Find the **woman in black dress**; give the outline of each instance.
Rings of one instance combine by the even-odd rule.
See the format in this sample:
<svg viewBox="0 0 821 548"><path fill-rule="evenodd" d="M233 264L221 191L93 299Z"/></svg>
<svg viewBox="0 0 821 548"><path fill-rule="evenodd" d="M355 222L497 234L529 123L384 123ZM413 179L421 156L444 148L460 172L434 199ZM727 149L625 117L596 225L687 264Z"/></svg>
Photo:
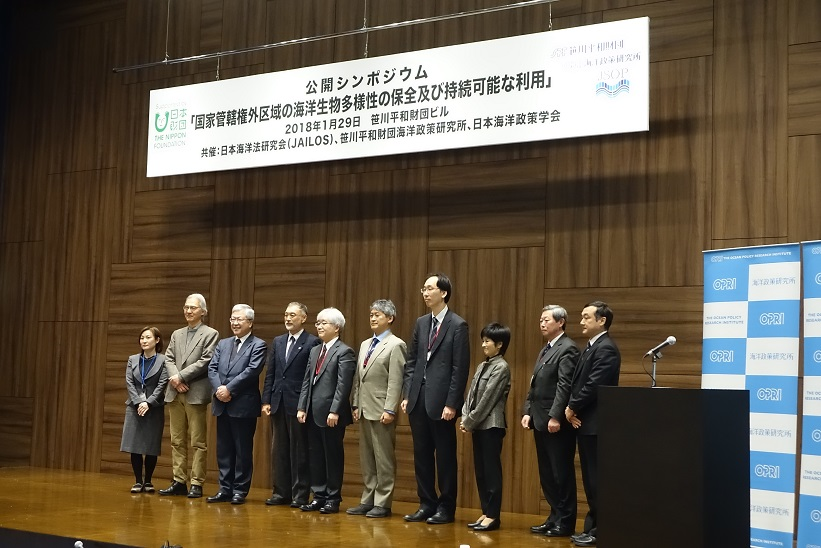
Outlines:
<svg viewBox="0 0 821 548"><path fill-rule="evenodd" d="M130 493L155 492L151 479L160 451L164 425L164 414L163 410L165 390L168 382L168 375L164 362L166 357L161 353L163 346L160 331L155 327L146 327L140 332L139 342L142 352L129 357L126 370L126 385L128 394L121 446L120 451L131 453L131 461L136 481Z"/></svg>

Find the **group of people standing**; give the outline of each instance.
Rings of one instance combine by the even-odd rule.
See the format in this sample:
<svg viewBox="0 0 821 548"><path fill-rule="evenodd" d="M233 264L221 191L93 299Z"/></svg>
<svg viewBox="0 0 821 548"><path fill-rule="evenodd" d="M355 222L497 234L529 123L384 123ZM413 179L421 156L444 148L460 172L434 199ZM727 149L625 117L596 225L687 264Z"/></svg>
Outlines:
<svg viewBox="0 0 821 548"><path fill-rule="evenodd" d="M273 435L274 488L266 503L329 514L339 513L344 469L344 429L353 422L360 423L360 459L364 488L358 505L346 509L347 514L378 518L390 517L396 473L396 417L400 410L408 415L412 437L419 509L403 517L407 522L453 523L457 496L457 430L472 434L475 474L483 514L467 526L476 531L492 531L500 527L502 487L501 451L506 429L505 408L510 387L510 367L503 357L512 337L509 327L490 322L480 333L485 360L479 364L465 396L470 364L468 323L448 308L453 288L447 276L438 272L427 277L420 293L430 312L417 319L409 345L390 331L397 312L391 300L380 299L371 303L369 320L373 335L361 343L358 354L339 339L346 319L337 308L325 308L316 315L316 337L304 329L309 310L302 303L290 302L284 313L285 333L274 339L269 353L266 343L253 335L254 310L243 303L233 307L230 324L233 335L220 340L217 331L202 322L208 308L202 294L191 294L183 305L187 326L174 331L164 355L161 333L154 326L142 329L139 339L141 352L129 357L126 374L128 396L121 450L130 453L136 481L130 492L153 492L152 476L160 450L164 422L163 406L168 406L171 432L173 482L159 494L200 498L205 478L207 405L217 418L217 456L220 489L206 501L243 504L250 488L253 465L253 437L259 415L271 416ZM581 324L589 342L583 353L565 334L567 311L553 304L543 309L539 325L546 343L537 360L520 424L534 431L541 485L552 511L543 524L531 527L531 532L553 536L569 536L577 546L596 544L597 386L618 384L620 352L607 334L613 315L607 304L597 301L584 306ZM574 535L576 517L575 448L578 441L585 490L590 508L582 534ZM268 366L261 395L258 381L267 361ZM191 471L187 469L189 447L193 450Z"/></svg>

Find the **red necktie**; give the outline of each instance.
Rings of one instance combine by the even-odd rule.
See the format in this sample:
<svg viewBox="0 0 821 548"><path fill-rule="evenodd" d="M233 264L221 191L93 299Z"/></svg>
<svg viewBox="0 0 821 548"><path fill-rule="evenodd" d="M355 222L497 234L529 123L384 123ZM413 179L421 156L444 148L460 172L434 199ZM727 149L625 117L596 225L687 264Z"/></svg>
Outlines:
<svg viewBox="0 0 821 548"><path fill-rule="evenodd" d="M316 365L315 370L315 375L318 375L325 358L326 354L326 347L323 343L323 346Z"/></svg>

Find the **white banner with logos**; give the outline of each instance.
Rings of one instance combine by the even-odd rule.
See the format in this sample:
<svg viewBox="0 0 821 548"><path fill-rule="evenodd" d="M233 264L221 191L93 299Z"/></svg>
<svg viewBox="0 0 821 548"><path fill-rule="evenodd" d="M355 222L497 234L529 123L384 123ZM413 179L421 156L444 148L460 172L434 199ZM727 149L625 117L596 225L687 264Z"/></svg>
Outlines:
<svg viewBox="0 0 821 548"><path fill-rule="evenodd" d="M333 160L649 130L649 21L647 17L351 61L151 91L149 104L147 173L149 177Z"/></svg>
<svg viewBox="0 0 821 548"><path fill-rule="evenodd" d="M798 548L819 548L821 544L821 241L802 242L804 283L804 312L803 316L804 328L804 376L802 438L802 449L799 482Z"/></svg>
<svg viewBox="0 0 821 548"><path fill-rule="evenodd" d="M746 389L750 391L751 547L792 548L794 530L797 429L800 301L801 297L801 271L800 248L798 244L768 246L708 251L704 252L704 288L702 389Z"/></svg>

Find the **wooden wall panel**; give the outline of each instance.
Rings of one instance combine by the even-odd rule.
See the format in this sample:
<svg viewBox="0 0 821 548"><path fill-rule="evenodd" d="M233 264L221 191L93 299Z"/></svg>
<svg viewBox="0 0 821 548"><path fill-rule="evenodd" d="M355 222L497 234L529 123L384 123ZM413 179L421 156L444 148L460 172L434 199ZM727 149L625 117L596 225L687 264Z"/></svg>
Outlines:
<svg viewBox="0 0 821 548"><path fill-rule="evenodd" d="M210 293L212 297L208 300L209 312L209 324L220 332L222 338L232 336L229 319L232 313L233 306L237 304L247 304L255 309L254 289L255 271L255 259L236 259L234 260L212 260ZM259 320L260 327L271 319L260 315ZM255 318L255 333L257 330L257 322Z"/></svg>
<svg viewBox="0 0 821 548"><path fill-rule="evenodd" d="M105 377L106 322L38 322L38 348L33 366L36 370L35 405L33 419L32 452L31 464L35 466L88 471L98 471L100 466L101 435L103 415L103 392Z"/></svg>
<svg viewBox="0 0 821 548"><path fill-rule="evenodd" d="M419 306L421 299L418 290L423 284L427 271L423 260L427 247L427 192L429 176L427 170L412 170L403 172L382 172L359 175L332 177L329 191L329 211L336 212L328 224L328 247L326 273L326 306L337 306L348 319L344 340L357 350L359 342L372 334L368 322L369 305L378 298L390 298L397 306L397 317L393 331L407 342L413 329L415 318L421 314Z"/></svg>
<svg viewBox="0 0 821 548"><path fill-rule="evenodd" d="M821 41L821 28L817 23L821 18L821 4L816 0L789 0L789 44L796 44Z"/></svg>
<svg viewBox="0 0 821 548"><path fill-rule="evenodd" d="M198 188L138 193L135 197L133 220L133 238L131 252L132 262L185 261L193 261L211 259L212 255L214 200L214 188Z"/></svg>
<svg viewBox="0 0 821 548"><path fill-rule="evenodd" d="M821 201L821 134L789 138L789 180L788 185L789 207L791 214L789 218L789 232L786 240L790 242L814 240L821 238L821 218L817 213L816 207Z"/></svg>
<svg viewBox="0 0 821 548"><path fill-rule="evenodd" d="M36 329L20 329L21 325L35 324L40 301L40 286L38 277L31 275L41 269L42 254L43 246L41 242L0 244L0 314L0 324L9 328L0 329L0 343L9 356L15 356L3 364L4 381L0 386L0 401L33 396L36 376L30 360L24 357L36 355L38 343Z"/></svg>
<svg viewBox="0 0 821 548"><path fill-rule="evenodd" d="M247 170L215 173L213 233L213 250L212 255L214 259L251 258L255 257L257 246L257 230L259 223L258 217L259 209L258 205L259 185L265 173L261 170Z"/></svg>
<svg viewBox="0 0 821 548"><path fill-rule="evenodd" d="M821 134L821 41L808 44L789 47L788 131L790 136L812 134Z"/></svg>
<svg viewBox="0 0 821 548"><path fill-rule="evenodd" d="M528 247L544 245L545 223L544 217L546 168L543 158L520 161L436 168L431 170L429 210L429 248L434 249L490 248L499 247Z"/></svg>
<svg viewBox="0 0 821 548"><path fill-rule="evenodd" d="M714 155L716 159L714 177L717 182L713 196L713 237L719 239L749 237L774 237L786 235L787 225L786 198L780 186L786 179L787 24L787 2L771 0L725 0L715 4L715 43L720 45L714 54Z"/></svg>
<svg viewBox="0 0 821 548"><path fill-rule="evenodd" d="M328 188L328 167L323 164L311 164L301 167L288 166L266 169L258 188L257 215L258 220L256 257L277 257L325 255L326 246L327 220L330 212L327 194Z"/></svg>
<svg viewBox="0 0 821 548"><path fill-rule="evenodd" d="M31 461L34 402L34 398L28 397L19 397L7 398L0 398L0 415L3 419L0 423L0 438L3 442L0 446L0 467L15 466L29 466Z"/></svg>
<svg viewBox="0 0 821 548"><path fill-rule="evenodd" d="M221 51L227 51L245 48L270 43L266 38L266 28L267 12L272 3L255 0L233 0L224 3L222 14ZM264 60L264 52L260 51L247 54L228 56L220 60L220 65L226 69L240 66L244 67L251 64L262 64Z"/></svg>
<svg viewBox="0 0 821 548"><path fill-rule="evenodd" d="M646 16L650 18L650 62L713 55L713 0L673 0L645 5L641 5L619 9L612 9L604 12L604 21L608 22Z"/></svg>
<svg viewBox="0 0 821 548"><path fill-rule="evenodd" d="M109 227L116 226L114 221L122 221L123 217L118 212L119 205L115 200L119 195L116 169L100 171L75 172L49 178L45 217L43 259L40 284L41 298L40 317L46 320L106 320L113 244L112 237L117 231L109 232ZM76 288L95 288L93 293L80 292Z"/></svg>
<svg viewBox="0 0 821 548"><path fill-rule="evenodd" d="M537 321L541 309L543 251L541 247L524 248L430 251L428 260L432 270L446 272L453 284L453 294L448 306L468 322L470 330L471 378L475 372L476 365L484 359L481 349L479 335L482 328L491 321L497 321L511 327L512 333L511 343L505 357L511 367L511 388L506 408L508 429L503 448L503 472L505 479L502 511L536 513L538 508L539 492L535 463L523 449L533 443L531 433L517 427L540 341ZM479 507L473 470L471 447L467 435L459 436L459 506Z"/></svg>
<svg viewBox="0 0 821 548"><path fill-rule="evenodd" d="M335 0L277 0L268 2L267 19L267 43L274 43L306 37L325 35L335 32ZM276 48L265 53L265 72L287 70L307 66L334 62L334 45L332 40L325 40L298 45Z"/></svg>

